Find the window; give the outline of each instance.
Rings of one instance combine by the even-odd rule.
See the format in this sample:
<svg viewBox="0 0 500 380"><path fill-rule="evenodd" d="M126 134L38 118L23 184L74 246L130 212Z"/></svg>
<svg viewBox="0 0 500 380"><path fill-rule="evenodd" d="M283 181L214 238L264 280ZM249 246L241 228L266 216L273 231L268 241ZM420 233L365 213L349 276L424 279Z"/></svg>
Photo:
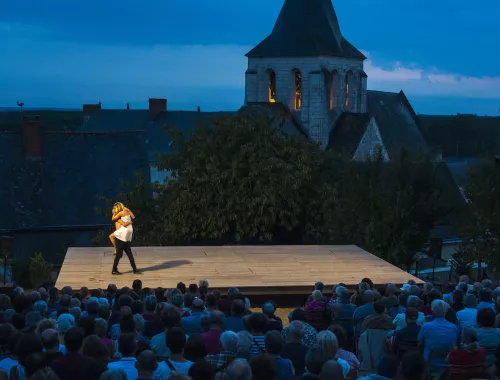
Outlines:
<svg viewBox="0 0 500 380"><path fill-rule="evenodd" d="M273 69L268 71L269 79L268 100L271 104L276 102L276 75Z"/></svg>
<svg viewBox="0 0 500 380"><path fill-rule="evenodd" d="M295 69L293 72L294 72L294 83L295 87L294 106L295 110L299 110L301 109L302 99L302 78L300 70Z"/></svg>
<svg viewBox="0 0 500 380"><path fill-rule="evenodd" d="M335 69L331 74L330 93L330 109L333 110L338 108L338 101L339 85L338 80L339 82L339 77L338 73Z"/></svg>
<svg viewBox="0 0 500 380"><path fill-rule="evenodd" d="M353 74L350 70L346 73L345 80L345 110L348 112L353 105L353 102L351 98L352 96L352 92L354 89L352 85Z"/></svg>

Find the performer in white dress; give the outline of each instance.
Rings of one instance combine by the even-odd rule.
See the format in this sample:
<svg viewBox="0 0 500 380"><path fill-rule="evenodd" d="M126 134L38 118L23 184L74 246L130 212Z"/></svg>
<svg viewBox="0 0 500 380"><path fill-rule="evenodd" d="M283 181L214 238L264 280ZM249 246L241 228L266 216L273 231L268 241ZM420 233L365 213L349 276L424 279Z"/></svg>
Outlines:
<svg viewBox="0 0 500 380"><path fill-rule="evenodd" d="M121 203L117 202L114 206L112 212L112 219L115 223L116 231L112 233L109 237L115 248L115 259L113 264L112 275L118 275L122 274L118 270L118 265L124 251L128 257L134 273L138 274L142 273L137 269L131 248L131 243L133 232L132 222L135 217L133 213Z"/></svg>

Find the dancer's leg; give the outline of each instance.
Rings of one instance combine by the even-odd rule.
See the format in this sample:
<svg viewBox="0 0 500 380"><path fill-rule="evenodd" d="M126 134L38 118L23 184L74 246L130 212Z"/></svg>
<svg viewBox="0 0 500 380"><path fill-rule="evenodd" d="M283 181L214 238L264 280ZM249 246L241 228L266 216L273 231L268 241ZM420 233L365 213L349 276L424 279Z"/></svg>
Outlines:
<svg viewBox="0 0 500 380"><path fill-rule="evenodd" d="M113 233L109 235L109 238L114 248L114 255L116 255L117 254L116 249L116 238L114 234L114 231Z"/></svg>
<svg viewBox="0 0 500 380"><path fill-rule="evenodd" d="M123 255L124 248L125 242L122 241L118 239L116 239L116 252L117 250L116 256L115 256L112 270L112 274L121 274L118 270L118 266L119 262Z"/></svg>
<svg viewBox="0 0 500 380"><path fill-rule="evenodd" d="M124 246L124 250L129 260L131 265L134 272L135 273L139 273L139 272L136 265L131 248L131 244L130 242L126 242Z"/></svg>

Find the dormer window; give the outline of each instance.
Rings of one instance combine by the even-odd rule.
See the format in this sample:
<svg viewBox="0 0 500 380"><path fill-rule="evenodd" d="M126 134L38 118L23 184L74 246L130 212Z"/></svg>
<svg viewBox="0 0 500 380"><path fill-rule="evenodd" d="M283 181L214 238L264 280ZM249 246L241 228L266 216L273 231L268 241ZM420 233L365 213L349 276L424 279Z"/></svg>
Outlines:
<svg viewBox="0 0 500 380"><path fill-rule="evenodd" d="M276 102L276 75L274 70L268 70L269 81L268 96L268 100L271 104Z"/></svg>
<svg viewBox="0 0 500 380"><path fill-rule="evenodd" d="M351 70L346 73L345 80L345 102L344 106L346 111L349 111L352 106L353 106L351 96L352 98L352 92L354 89L352 85L353 74Z"/></svg>
<svg viewBox="0 0 500 380"><path fill-rule="evenodd" d="M302 99L302 78L300 70L296 69L294 71L293 69L294 77L295 90L294 97L294 106L295 110L299 110L301 109Z"/></svg>

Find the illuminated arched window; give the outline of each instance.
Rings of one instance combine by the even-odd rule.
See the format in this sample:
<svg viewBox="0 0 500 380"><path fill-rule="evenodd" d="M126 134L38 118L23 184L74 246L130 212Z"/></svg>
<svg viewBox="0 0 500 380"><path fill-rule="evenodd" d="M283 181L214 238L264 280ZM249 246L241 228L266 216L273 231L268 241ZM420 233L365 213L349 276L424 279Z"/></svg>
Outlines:
<svg viewBox="0 0 500 380"><path fill-rule="evenodd" d="M345 110L348 111L353 106L353 102L352 95L354 91L353 80L353 75L352 71L348 71L346 74L345 79Z"/></svg>
<svg viewBox="0 0 500 380"><path fill-rule="evenodd" d="M337 109L338 107L339 92L340 88L339 83L339 76L338 72L335 70L331 73L330 94L330 109L333 110Z"/></svg>
<svg viewBox="0 0 500 380"><path fill-rule="evenodd" d="M302 99L302 78L300 70L296 69L293 70L294 78L294 84L295 88L294 97L294 106L295 110L299 110L301 109Z"/></svg>
<svg viewBox="0 0 500 380"><path fill-rule="evenodd" d="M268 100L271 104L272 103L276 102L276 75L274 70L270 69L267 71L269 79L268 92Z"/></svg>

